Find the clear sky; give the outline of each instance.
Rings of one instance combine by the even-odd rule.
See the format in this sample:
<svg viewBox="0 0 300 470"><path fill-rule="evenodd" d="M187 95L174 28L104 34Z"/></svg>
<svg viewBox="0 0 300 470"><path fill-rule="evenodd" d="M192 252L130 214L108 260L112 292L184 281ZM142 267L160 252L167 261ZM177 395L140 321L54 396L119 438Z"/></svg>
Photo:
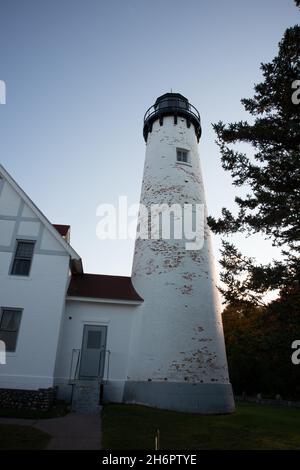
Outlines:
<svg viewBox="0 0 300 470"><path fill-rule="evenodd" d="M232 187L230 177L222 169L211 123L220 120L227 122L248 118L240 103L240 98L252 96L253 84L260 81L259 63L272 60L285 29L299 21L299 14L292 0L64 0L0 0L0 80L5 80L7 88L7 104L0 106L0 161L52 222L71 224L72 245L82 256L86 272L127 275L131 272L133 241L99 241L96 236L96 208L101 203L115 203L119 195L127 195L131 203L139 202L145 147L142 135L143 114L159 95L171 91L183 93L201 112L203 132L199 147L210 215L219 215L223 205L232 208L236 189ZM241 250L263 262L270 260L274 252L260 237L244 239L240 236L234 238ZM215 239L215 250L218 257L219 240Z"/></svg>

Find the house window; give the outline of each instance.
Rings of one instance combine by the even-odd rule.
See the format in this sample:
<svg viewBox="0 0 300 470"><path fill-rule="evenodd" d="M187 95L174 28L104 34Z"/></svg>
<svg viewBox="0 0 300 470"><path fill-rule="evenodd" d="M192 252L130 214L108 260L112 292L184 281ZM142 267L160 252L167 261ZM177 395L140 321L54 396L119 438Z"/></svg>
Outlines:
<svg viewBox="0 0 300 470"><path fill-rule="evenodd" d="M0 311L0 339L5 343L6 351L9 352L15 352L16 349L17 339L20 323L21 318L22 310L19 309L3 308Z"/></svg>
<svg viewBox="0 0 300 470"><path fill-rule="evenodd" d="M177 162L185 163L189 163L188 152L187 150L181 149L177 149Z"/></svg>
<svg viewBox="0 0 300 470"><path fill-rule="evenodd" d="M14 275L28 276L30 271L34 248L34 241L18 241L11 271L11 274Z"/></svg>

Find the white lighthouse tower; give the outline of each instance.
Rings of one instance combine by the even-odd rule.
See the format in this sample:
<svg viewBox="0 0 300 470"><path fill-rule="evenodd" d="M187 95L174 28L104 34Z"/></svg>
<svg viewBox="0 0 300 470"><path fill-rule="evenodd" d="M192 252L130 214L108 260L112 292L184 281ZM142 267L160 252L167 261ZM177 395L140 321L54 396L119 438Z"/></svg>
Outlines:
<svg viewBox="0 0 300 470"><path fill-rule="evenodd" d="M214 264L209 231L205 219L204 224L204 243L201 249L187 249L186 238L177 239L172 228L170 239L160 237L136 239L132 276L133 285L144 300L135 319L131 342L128 373L124 391L124 402L137 403L173 410L203 413L226 413L235 410L231 386L229 381L220 306L214 269ZM197 145L201 135L201 126L199 113L182 94L168 93L159 97L151 108L146 112L144 122L144 136L146 143L146 154L141 196L141 203L150 211L153 204L164 205L161 213L173 204L205 205L205 197Z"/></svg>

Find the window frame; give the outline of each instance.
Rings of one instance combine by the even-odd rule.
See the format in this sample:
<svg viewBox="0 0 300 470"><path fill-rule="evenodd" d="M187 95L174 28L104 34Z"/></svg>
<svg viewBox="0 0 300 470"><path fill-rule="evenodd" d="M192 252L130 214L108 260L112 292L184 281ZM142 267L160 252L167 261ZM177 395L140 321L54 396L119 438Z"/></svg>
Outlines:
<svg viewBox="0 0 300 470"><path fill-rule="evenodd" d="M12 354L16 353L18 344L18 341L21 324L23 312L23 308L13 307L5 307L1 306L0 309L0 335L2 331L5 333L15 333L15 336L14 349L8 349L7 343L2 339L0 340L4 341L6 349L6 353L10 353ZM11 330L5 329L1 327L3 318L3 315L7 312L13 312L18 314L20 318L18 326L18 328L14 330Z"/></svg>
<svg viewBox="0 0 300 470"><path fill-rule="evenodd" d="M176 148L176 163L190 165L189 150L181 148ZM186 154L186 161L178 159L179 153L184 154L182 153Z"/></svg>
<svg viewBox="0 0 300 470"><path fill-rule="evenodd" d="M9 273L11 276L26 277L26 278L30 276L31 268L34 255L36 240L28 239L17 239L16 241L15 248L13 256ZM33 246L32 255L31 257L17 256L17 254L19 243L32 244ZM13 272L15 263L18 260L28 261L30 262L28 272L29 273L25 274Z"/></svg>

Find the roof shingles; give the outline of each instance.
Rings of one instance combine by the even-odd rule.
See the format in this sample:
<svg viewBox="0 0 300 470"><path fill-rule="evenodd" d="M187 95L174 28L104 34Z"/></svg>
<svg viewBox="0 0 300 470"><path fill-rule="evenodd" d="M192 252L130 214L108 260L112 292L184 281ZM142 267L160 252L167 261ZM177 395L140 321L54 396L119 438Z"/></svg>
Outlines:
<svg viewBox="0 0 300 470"><path fill-rule="evenodd" d="M53 224L53 227L59 232L62 237L63 235L63 237L67 235L70 229L70 225Z"/></svg>
<svg viewBox="0 0 300 470"><path fill-rule="evenodd" d="M73 275L70 284L68 291L68 296L73 297L82 297L102 299L127 300L128 301L144 301L135 290L130 277L92 274L82 274L78 275Z"/></svg>

